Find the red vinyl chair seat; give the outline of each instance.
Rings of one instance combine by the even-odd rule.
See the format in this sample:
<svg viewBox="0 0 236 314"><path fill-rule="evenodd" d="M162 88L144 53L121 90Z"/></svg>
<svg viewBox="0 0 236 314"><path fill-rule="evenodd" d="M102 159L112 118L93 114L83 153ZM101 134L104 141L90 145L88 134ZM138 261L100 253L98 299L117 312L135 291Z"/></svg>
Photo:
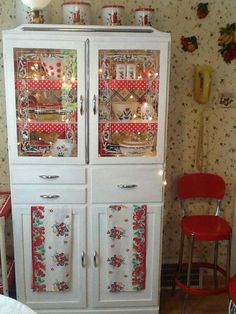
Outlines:
<svg viewBox="0 0 236 314"><path fill-rule="evenodd" d="M189 236L194 235L196 241L213 241L228 240L230 236L231 232L231 227L227 221L222 218L218 216L194 215L196 216L186 216L182 218L181 225L184 235Z"/></svg>
<svg viewBox="0 0 236 314"><path fill-rule="evenodd" d="M235 305L236 303L236 275L232 277L229 284L229 298L232 300Z"/></svg>

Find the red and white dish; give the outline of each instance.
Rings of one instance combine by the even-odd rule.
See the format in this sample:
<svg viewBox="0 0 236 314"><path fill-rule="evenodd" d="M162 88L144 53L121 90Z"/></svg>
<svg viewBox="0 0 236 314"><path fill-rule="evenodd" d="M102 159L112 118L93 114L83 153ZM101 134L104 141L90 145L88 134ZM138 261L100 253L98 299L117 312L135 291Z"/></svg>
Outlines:
<svg viewBox="0 0 236 314"><path fill-rule="evenodd" d="M138 107L138 103L134 102L113 102L112 105L112 110L114 114L117 121L122 122L129 122L133 119Z"/></svg>
<svg viewBox="0 0 236 314"><path fill-rule="evenodd" d="M44 70L50 79L62 79L63 75L63 65L62 60L60 57L52 55L50 56L43 56L41 59L41 63Z"/></svg>
<svg viewBox="0 0 236 314"><path fill-rule="evenodd" d="M120 143L120 150L123 155L132 157L133 156L143 156L148 155L151 151L152 146L151 145L147 143L145 144L141 144L138 142L135 143L137 144L133 143L130 144Z"/></svg>

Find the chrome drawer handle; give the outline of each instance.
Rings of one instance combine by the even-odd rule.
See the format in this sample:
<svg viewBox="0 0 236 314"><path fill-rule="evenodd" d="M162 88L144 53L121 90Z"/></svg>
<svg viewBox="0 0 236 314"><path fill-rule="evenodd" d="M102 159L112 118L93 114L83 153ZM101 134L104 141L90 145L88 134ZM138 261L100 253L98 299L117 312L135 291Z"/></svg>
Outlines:
<svg viewBox="0 0 236 314"><path fill-rule="evenodd" d="M41 198L46 199L56 199L60 197L60 195L40 195Z"/></svg>
<svg viewBox="0 0 236 314"><path fill-rule="evenodd" d="M139 185L133 184L121 184L117 185L118 188L125 189L132 189L137 187Z"/></svg>
<svg viewBox="0 0 236 314"><path fill-rule="evenodd" d="M83 269L86 265L85 258L85 253L83 250L81 257L81 262Z"/></svg>
<svg viewBox="0 0 236 314"><path fill-rule="evenodd" d="M57 175L40 175L39 177L43 179L56 179L60 177Z"/></svg>
<svg viewBox="0 0 236 314"><path fill-rule="evenodd" d="M81 94L80 99L80 115L82 116L84 111L83 104L83 98Z"/></svg>
<svg viewBox="0 0 236 314"><path fill-rule="evenodd" d="M98 266L98 262L97 258L98 260L98 255L96 251L94 251L93 261L94 263L94 267L97 267Z"/></svg>
<svg viewBox="0 0 236 314"><path fill-rule="evenodd" d="M93 99L93 112L95 116L97 112L96 96L94 94Z"/></svg>

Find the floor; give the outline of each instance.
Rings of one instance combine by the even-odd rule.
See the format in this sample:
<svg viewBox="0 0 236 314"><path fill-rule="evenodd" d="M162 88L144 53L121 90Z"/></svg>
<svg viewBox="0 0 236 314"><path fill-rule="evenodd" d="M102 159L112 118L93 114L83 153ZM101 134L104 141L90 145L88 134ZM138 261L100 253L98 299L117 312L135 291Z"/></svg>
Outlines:
<svg viewBox="0 0 236 314"><path fill-rule="evenodd" d="M228 314L228 299L227 294L223 294L216 296L190 296L186 304L187 304L186 310L185 314ZM182 314L182 308L184 299L184 295L181 291L177 290L176 291L174 296L171 295L171 290L161 290L160 314Z"/></svg>

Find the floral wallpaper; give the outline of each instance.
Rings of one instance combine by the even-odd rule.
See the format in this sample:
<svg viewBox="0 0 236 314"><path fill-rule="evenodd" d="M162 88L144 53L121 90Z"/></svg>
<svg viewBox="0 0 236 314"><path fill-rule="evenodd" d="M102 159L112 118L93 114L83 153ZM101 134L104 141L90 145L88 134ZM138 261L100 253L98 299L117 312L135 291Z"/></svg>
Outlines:
<svg viewBox="0 0 236 314"><path fill-rule="evenodd" d="M236 138L236 94L235 85L236 73L235 60L227 65L219 52L218 39L220 35L220 28L235 22L236 10L236 2L232 0L208 0L208 15L204 18L199 18L197 11L198 6L201 1L193 0L121 0L117 1L111 0L91 0L93 24L102 24L101 15L101 7L106 4L119 4L125 6L125 24L130 25L134 24L134 10L139 7L151 7L155 9L155 16L153 26L161 31L170 32L172 37L171 54L171 69L168 126L167 159L167 170L166 175L167 183L165 197L164 229L163 244L163 261L175 260L178 252L180 212L177 199L176 186L179 176L186 172L192 172L200 170L216 172L223 176L227 183L227 191L223 206L223 211L226 218L232 223L233 216L234 193L236 178L236 152L235 148ZM9 190L9 182L7 152L7 141L4 90L3 71L0 71L0 180L0 190ZM207 104L198 104L193 97L193 72L195 64L206 64L213 68L210 98ZM12 0L2 0L0 4L0 12L1 30L16 26L16 17L21 14L22 10L15 10L16 2ZM48 8L51 23L62 23L62 0L52 0ZM180 40L182 36L187 37L195 36L199 47L192 52L184 51L181 46ZM225 108L220 103L220 98L223 93L233 93L233 101L229 108ZM0 66L3 70L2 49L2 41L0 47ZM16 0L18 5L21 0ZM203 250L203 254L207 251Z"/></svg>

